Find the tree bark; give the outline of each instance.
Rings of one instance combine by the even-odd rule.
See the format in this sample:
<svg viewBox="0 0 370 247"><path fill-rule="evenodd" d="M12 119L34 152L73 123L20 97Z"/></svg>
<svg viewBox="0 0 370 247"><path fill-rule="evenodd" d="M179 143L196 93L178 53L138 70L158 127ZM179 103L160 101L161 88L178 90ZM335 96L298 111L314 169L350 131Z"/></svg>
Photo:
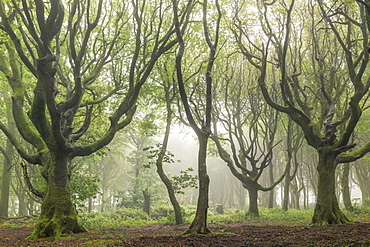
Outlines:
<svg viewBox="0 0 370 247"><path fill-rule="evenodd" d="M0 201L0 216L4 217L8 217L9 199L9 195L12 172L11 167L12 169L13 155L13 148L11 142L7 139L5 149L1 148L2 153L4 157L3 161L2 178L1 182ZM8 120L7 122L9 130L13 133L15 132L15 126L12 119L13 119L9 105L7 103L6 110L6 115ZM10 101L8 92L4 91L4 97L5 101Z"/></svg>
<svg viewBox="0 0 370 247"><path fill-rule="evenodd" d="M370 177L368 176L370 173L370 172L367 171L364 162L360 162L360 164L357 163L355 166L356 176L357 174L358 186L360 187L362 200L362 206L370 206Z"/></svg>
<svg viewBox="0 0 370 247"><path fill-rule="evenodd" d="M349 183L349 177L350 167L350 163L344 163L342 168L341 175L340 179L342 196L344 205L347 211L352 211L354 210L351 202L351 197Z"/></svg>
<svg viewBox="0 0 370 247"><path fill-rule="evenodd" d="M4 217L8 217L9 199L9 194L12 170L11 169L11 160L9 160L10 157L10 153L6 151L7 150L9 150L9 141L7 141L5 153L4 155L4 159L2 173L0 201L0 216Z"/></svg>
<svg viewBox="0 0 370 247"><path fill-rule="evenodd" d="M25 200L26 193L25 192L22 187L20 192L19 190L18 201L19 201L18 214L20 216L28 215L27 214L27 204Z"/></svg>
<svg viewBox="0 0 370 247"><path fill-rule="evenodd" d="M157 172L159 175L162 181L165 185L166 186L169 197L169 198L174 209L175 217L175 222L178 226L178 224L183 224L183 220L182 216L181 209L180 205L176 198L174 190L171 182L166 175L163 170L163 166L159 167L157 165Z"/></svg>
<svg viewBox="0 0 370 247"><path fill-rule="evenodd" d="M285 178L284 179L283 192L282 209L282 210L287 211L289 207L288 208L289 202L289 198L290 184L292 180L292 178L290 175L291 162L292 161L288 160L287 169L287 174Z"/></svg>
<svg viewBox="0 0 370 247"><path fill-rule="evenodd" d="M268 208L274 208L276 204L275 195L275 190L274 188L269 191L268 204ZM269 184L273 184L274 182L274 173L273 164L272 162L269 166Z"/></svg>
<svg viewBox="0 0 370 247"><path fill-rule="evenodd" d="M62 234L67 234L85 232L86 230L83 226L78 223L77 216L77 212L74 203L72 202L71 191L69 181L68 163L69 164L68 156L62 152L56 154L50 154L49 157L45 157L45 161L50 164L43 164L44 167L48 167L47 176L47 186L45 196L41 208L41 213L32 234L28 239L34 239L48 237L52 237L56 239L60 238Z"/></svg>
<svg viewBox="0 0 370 247"><path fill-rule="evenodd" d="M349 220L343 213L340 209L335 191L336 179L335 174L336 164L335 159L337 155L336 153L330 150L326 150L324 148L319 151L319 161L317 167L318 172L319 176L318 185L318 192L316 205L314 210L314 214L312 219L312 223L318 225L347 223Z"/></svg>
<svg viewBox="0 0 370 247"><path fill-rule="evenodd" d="M170 96L171 90L171 84L165 80L164 90L165 91L166 107L166 127L161 149L158 155L156 162L157 172L160 178L165 185L169 196L170 201L174 209L175 217L175 222L178 226L178 224L183 224L182 214L180 205L176 197L174 189L172 184L170 180L165 173L163 167L163 160L167 149L170 132L171 128L172 121L172 117L173 111L172 113L171 104L174 98Z"/></svg>
<svg viewBox="0 0 370 247"><path fill-rule="evenodd" d="M88 200L88 213L91 213L92 212L93 204L93 198L90 196Z"/></svg>
<svg viewBox="0 0 370 247"><path fill-rule="evenodd" d="M249 196L249 208L246 214L246 217L259 217L258 200L258 189L254 187L256 186L249 185L247 188Z"/></svg>
<svg viewBox="0 0 370 247"><path fill-rule="evenodd" d="M204 136L198 135L199 144L198 163L199 188L199 194L198 198L196 214L194 219L188 229L184 234L195 233L200 233L204 234L212 232L207 228L207 215L209 204L208 206L209 192L209 181L210 183L209 177L207 173L206 158L206 153L208 138L208 136Z"/></svg>
<svg viewBox="0 0 370 247"><path fill-rule="evenodd" d="M143 197L144 197L143 210L147 215L150 215L150 194L148 190L148 188L147 188L143 190L142 189Z"/></svg>

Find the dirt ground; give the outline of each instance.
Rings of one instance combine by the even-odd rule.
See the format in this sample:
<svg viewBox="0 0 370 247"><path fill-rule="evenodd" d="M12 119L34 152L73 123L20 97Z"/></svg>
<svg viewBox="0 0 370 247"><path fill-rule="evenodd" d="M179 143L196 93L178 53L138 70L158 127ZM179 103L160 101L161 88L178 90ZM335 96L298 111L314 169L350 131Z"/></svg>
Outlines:
<svg viewBox="0 0 370 247"><path fill-rule="evenodd" d="M298 226L290 227L286 226L256 225L245 223L208 224L213 233L205 235L180 235L186 230L189 225L173 226L149 226L125 228L116 230L109 229L91 230L87 233L64 236L62 239L55 241L49 238L30 241L24 239L32 233L32 226L15 226L7 224L0 227L0 246L316 246L370 246L370 223L355 223L340 225L312 226Z"/></svg>

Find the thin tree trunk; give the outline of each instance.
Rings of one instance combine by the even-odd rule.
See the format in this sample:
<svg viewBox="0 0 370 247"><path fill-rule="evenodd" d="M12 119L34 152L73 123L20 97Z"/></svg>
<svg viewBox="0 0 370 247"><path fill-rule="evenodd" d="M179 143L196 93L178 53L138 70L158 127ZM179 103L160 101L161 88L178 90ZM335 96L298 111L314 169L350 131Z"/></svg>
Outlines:
<svg viewBox="0 0 370 247"><path fill-rule="evenodd" d="M360 162L360 164L356 164L355 166L356 176L357 174L358 185L360 188L362 200L362 206L370 206L370 188L369 177L365 175L368 173L364 170L364 163Z"/></svg>
<svg viewBox="0 0 370 247"><path fill-rule="evenodd" d="M5 149L1 148L1 151L4 157L3 161L2 178L1 182L0 201L0 216L4 217L8 217L9 201L9 195L12 172L11 167L12 169L13 155L13 147L10 141L7 138ZM6 108L7 124L9 129L11 133L15 133L15 125L13 121L13 117L11 111L10 104L7 104ZM11 101L7 91L4 91L4 97L5 101Z"/></svg>
<svg viewBox="0 0 370 247"><path fill-rule="evenodd" d="M291 178L290 173L290 169L291 165L289 163L287 169L287 174L284 179L283 193L282 210L287 211L288 209L289 201L290 183L292 179ZM289 159L288 162L290 163Z"/></svg>
<svg viewBox="0 0 370 247"><path fill-rule="evenodd" d="M88 200L88 213L91 213L92 212L93 202L93 198L90 196Z"/></svg>
<svg viewBox="0 0 370 247"><path fill-rule="evenodd" d="M11 172L12 174L11 165L11 146L9 146L9 141L7 141L6 148L3 153L4 157L2 173L1 187L0 206L0 216L4 217L8 217L9 201L9 196L11 177Z"/></svg>
<svg viewBox="0 0 370 247"><path fill-rule="evenodd" d="M101 203L101 212L105 212L106 210L106 202L107 202L106 187L104 181L102 184L102 188Z"/></svg>
<svg viewBox="0 0 370 247"><path fill-rule="evenodd" d="M150 215L150 202L151 204L150 198L150 194L148 190L148 188L147 188L143 190L142 189L143 197L144 197L143 210L147 215Z"/></svg>
<svg viewBox="0 0 370 247"><path fill-rule="evenodd" d="M341 189L343 201L345 208L349 211L353 211L353 207L351 201L350 189L349 184L349 177L350 167L350 163L344 163L343 166L343 168L341 172Z"/></svg>
<svg viewBox="0 0 370 247"><path fill-rule="evenodd" d="M178 202L176 198L174 190L171 182L165 174L162 166L160 167L157 166L157 171L162 181L165 185L167 189L168 194L172 205L174 209L175 217L175 223L178 224L183 224L183 220L181 210L180 204Z"/></svg>
<svg viewBox="0 0 370 247"><path fill-rule="evenodd" d="M26 196L25 192L21 187L21 191L19 191L18 202L19 200L18 215L21 216L27 215L27 204L25 200L25 196Z"/></svg>
<svg viewBox="0 0 370 247"><path fill-rule="evenodd" d="M166 117L166 128L164 136L160 153L158 155L156 162L157 172L160 178L165 185L172 205L174 209L175 217L175 224L183 224L183 219L180 205L176 197L174 189L170 180L165 173L163 167L163 160L165 153L167 149L170 132L172 121L172 111L171 106L170 87L164 86L165 91L167 116Z"/></svg>
<svg viewBox="0 0 370 247"><path fill-rule="evenodd" d="M276 204L275 197L275 189L271 189L269 192L268 207L269 209L274 208L275 204ZM269 180L270 184L273 184L274 182L274 171L273 167L274 167L272 163L269 166Z"/></svg>
<svg viewBox="0 0 370 247"><path fill-rule="evenodd" d="M185 234L192 233L211 233L207 226L207 215L209 204L208 206L209 192L209 181L210 183L209 177L207 173L206 158L206 153L208 138L208 136L202 137L204 136L198 136L199 143L198 164L199 188L199 194L198 198L196 214L194 219Z"/></svg>

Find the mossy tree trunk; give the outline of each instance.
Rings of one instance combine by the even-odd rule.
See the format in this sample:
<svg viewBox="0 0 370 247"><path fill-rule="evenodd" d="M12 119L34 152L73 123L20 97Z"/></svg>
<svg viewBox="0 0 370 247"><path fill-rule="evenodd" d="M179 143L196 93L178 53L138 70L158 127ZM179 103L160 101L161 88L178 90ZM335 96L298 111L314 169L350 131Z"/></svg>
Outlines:
<svg viewBox="0 0 370 247"><path fill-rule="evenodd" d="M246 214L247 217L259 217L258 200L258 189L256 186L250 185L247 187L246 187L248 191L249 201L249 206L248 210Z"/></svg>
<svg viewBox="0 0 370 247"><path fill-rule="evenodd" d="M312 223L317 225L346 223L350 221L343 213L340 209L335 191L336 181L335 171L337 165L335 160L337 155L335 152L328 150L319 150L319 161L317 167L319 177L318 182L318 192L316 204L314 211L314 214L312 218Z"/></svg>
<svg viewBox="0 0 370 247"><path fill-rule="evenodd" d="M42 204L40 217L35 225L33 233L29 238L30 239L49 237L59 238L61 235L66 234L77 233L86 231L87 230L78 223L76 207L72 201L71 190L69 180L70 180L69 162L68 153L58 152L58 154L52 153L45 158L43 166L48 167L47 173L43 173L46 179L47 185Z"/></svg>

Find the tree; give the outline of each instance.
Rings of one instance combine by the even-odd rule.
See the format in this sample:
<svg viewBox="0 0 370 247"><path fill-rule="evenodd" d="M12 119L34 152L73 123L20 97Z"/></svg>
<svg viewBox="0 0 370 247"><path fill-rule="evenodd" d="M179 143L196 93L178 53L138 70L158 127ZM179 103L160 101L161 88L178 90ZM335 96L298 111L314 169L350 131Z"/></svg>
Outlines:
<svg viewBox="0 0 370 247"><path fill-rule="evenodd" d="M0 145L0 151L4 157L3 161L1 185L0 198L0 217L8 217L9 194L12 174L13 161L14 155L13 147L9 140L7 140L5 148ZM6 103L6 112L7 124L8 128L11 133L15 133L15 127L12 118L11 110L8 103L9 103L10 99L8 92L4 91L4 99ZM1 62L5 59L3 55L0 55L0 63L5 64ZM0 69L1 71L1 64Z"/></svg>
<svg viewBox="0 0 370 247"><path fill-rule="evenodd" d="M286 149L285 156L287 169L287 173L284 180L283 193L282 209L286 211L288 210L289 200L290 185L292 181L296 176L298 168L299 163L297 157L297 153L302 143L302 137L297 125L295 125L289 117L287 126L285 131L286 135Z"/></svg>
<svg viewBox="0 0 370 247"><path fill-rule="evenodd" d="M149 76L157 59L176 44L173 26L166 25L168 18L173 18L164 2L158 1L132 1L131 5L118 1L97 1L93 3L75 0L64 6L61 1L53 0L47 2L41 1L19 3L15 1L0 4L1 27L8 36L5 42L7 50L7 65L4 73L13 92L12 103L13 116L18 130L22 138L33 146L32 154L28 154L11 132L2 123L0 126L22 157L29 163L41 165L43 176L47 183L46 190L42 193L43 197L41 214L30 239L50 236L56 238L66 233L75 233L87 230L78 223L76 210L71 199L70 179L71 163L74 157L90 155L111 142L116 133L127 126L131 121L135 112L135 105L141 88ZM85 133L94 133L89 126L94 126L93 117L93 105L102 104L106 107L111 107L109 123L103 134L92 141L83 138ZM17 62L18 56L33 78L31 83L33 90L30 95L30 105L26 98L25 83ZM99 99L96 92L103 88L109 88ZM110 103L105 102L107 98L112 98ZM124 70L128 73L127 77L123 74ZM30 109L27 116L26 108Z"/></svg>
<svg viewBox="0 0 370 247"><path fill-rule="evenodd" d="M362 160L360 160L355 162L355 171L357 179L356 183L359 187L361 191L362 202L362 206L370 206L370 167L366 161L368 160L366 159Z"/></svg>
<svg viewBox="0 0 370 247"><path fill-rule="evenodd" d="M200 78L201 82L205 84L205 92L202 93L205 95L205 102L203 106L204 110L200 111L197 107L193 112L189 103L189 98L185 88L182 64L185 48L184 35L179 24L178 13L178 2L174 0L174 5L173 9L174 15L174 22L177 36L179 41L179 45L176 56L176 73L180 96L189 124L197 135L198 143L199 141L198 162L199 191L196 214L195 217L188 229L185 233L209 233L210 231L207 226L207 216L209 196L209 177L207 173L206 156L207 158L207 145L209 137L211 133L212 92L213 79L212 72L218 46L221 17L221 9L218 1L216 0L216 12L214 36L214 40L212 42L208 22L208 1L206 0L202 3L203 30L205 39L209 50L209 53L204 80ZM192 8L194 3L190 0L188 7Z"/></svg>
<svg viewBox="0 0 370 247"><path fill-rule="evenodd" d="M369 61L368 44L368 32L366 24L365 6L359 4L331 3L325 4L321 1L303 6L293 0L287 4L275 5L279 12L275 12L278 19L273 24L272 12L275 4L260 3L261 27L263 31L262 45L253 42L251 37L246 34L240 16L236 16L235 35L241 51L249 61L259 72L259 85L266 102L277 110L286 114L301 127L307 143L317 151L318 155L317 171L319 175L316 206L312 220L312 224L333 224L344 223L349 221L340 209L335 191L335 171L338 164L350 162L360 158L369 151L370 142L354 152L346 152L356 146L349 142L362 113L361 104L368 90L370 83L365 72ZM275 79L268 75L272 69L280 71L279 82L282 97L280 102L271 98L269 91L269 81L276 84ZM298 8L309 8L309 14L310 25L305 25L307 17L299 18ZM244 40L251 40L254 51L244 44ZM302 41L309 35L312 41L304 46ZM273 32L277 28L281 29L280 33ZM310 29L305 34L306 26ZM275 51L271 52L270 44ZM350 99L347 105L345 98Z"/></svg>
<svg viewBox="0 0 370 247"><path fill-rule="evenodd" d="M278 119L279 114L262 101L262 96L256 89L255 78L242 66L235 66L235 64L244 64L239 60L233 60L230 56L227 65L223 67L227 71L222 76L218 77L218 100L215 109L214 119L218 121L226 133L222 135L217 129L217 123L215 123L214 134L211 138L216 144L220 156L225 162L234 176L242 183L244 188L248 190L249 198L249 208L246 216L259 217L258 202L258 191L270 191L285 177L285 171L276 181L272 181L268 186L262 186L260 181L261 176L268 168L272 166L273 158L273 148L279 143L275 143L275 137L279 120ZM226 143L223 146L222 141ZM227 149L231 149L230 153Z"/></svg>
<svg viewBox="0 0 370 247"><path fill-rule="evenodd" d="M175 224L183 224L183 219L180 205L177 199L175 194L176 192L173 184L170 178L166 174L163 167L163 163L173 163L173 161L170 154L167 150L173 117L173 113L172 106L174 100L176 96L174 73L170 73L167 67L165 62L158 68L160 72L161 83L164 93L164 100L166 107L166 120L165 118L166 125L162 143L158 146L158 150L154 150L150 157L155 158L155 163L159 177L165 185L168 193L169 198L174 209L175 217Z"/></svg>

